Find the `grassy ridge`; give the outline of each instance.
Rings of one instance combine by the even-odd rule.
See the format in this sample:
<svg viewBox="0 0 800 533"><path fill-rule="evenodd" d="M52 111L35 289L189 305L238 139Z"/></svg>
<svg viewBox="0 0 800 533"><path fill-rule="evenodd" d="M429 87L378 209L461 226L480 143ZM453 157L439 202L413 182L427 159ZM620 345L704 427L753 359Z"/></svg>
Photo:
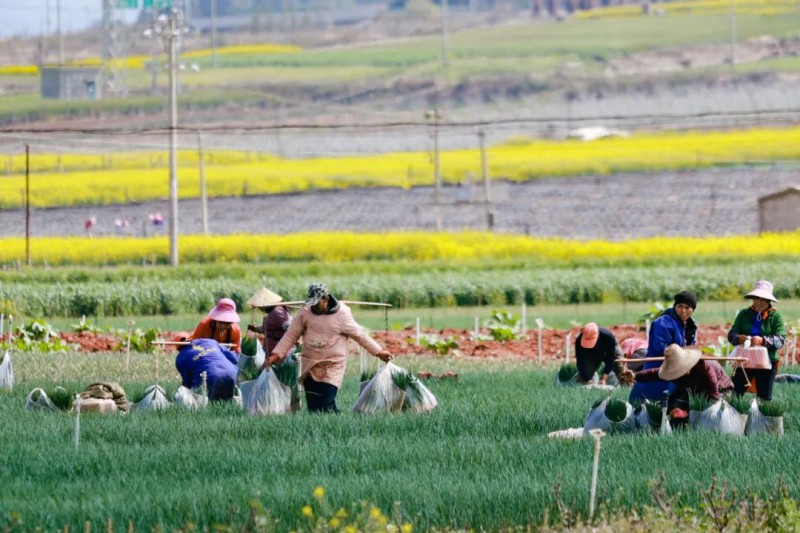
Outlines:
<svg viewBox="0 0 800 533"><path fill-rule="evenodd" d="M354 268L349 271L284 271L279 275L266 269L252 268L250 272L206 277L203 269L186 268L170 273L167 278L149 277L146 270L126 276L96 274L72 277L68 283L56 275L47 272L41 280L5 278L0 284L0 297L6 314L46 317L176 315L207 312L219 297L232 297L240 307L260 286L266 286L289 299L303 299L309 283L323 281L343 299L387 302L396 307L424 308L491 305L527 305L670 301L675 292L688 288L695 291L700 299L706 301L738 301L756 279L770 279L776 283L775 295L780 299L800 297L800 266L793 260L722 265L623 267L587 267L425 271L422 265L415 271L391 273L372 273Z"/></svg>
<svg viewBox="0 0 800 533"><path fill-rule="evenodd" d="M3 497L0 501L0 517L18 511L28 528L38 524L51 531L67 525L83 528L86 519L98 527L110 517L120 528L130 520L138 531L158 525L169 531L190 521L202 527L214 523L244 523L250 499L259 500L281 520L283 531L303 526L301 507L311 502L313 487L325 486L332 509L366 499L388 513L394 502L401 502L404 516L419 530L445 526L481 529L540 523L545 513L558 516L552 487L559 481L565 501L586 514L592 443L555 441L545 438L547 431L581 426L590 405L599 397L598 392L553 388L554 369L542 372L526 364L404 359L399 363L412 370L458 371L460 382L435 382L430 385L441 406L428 416L356 416L346 411L354 404L358 387L354 360L338 402L346 412L339 416L312 416L305 412L282 418L249 418L232 407L191 414L176 410L161 414L133 413L127 417L82 417L81 451L77 454L71 447L72 417L23 411L24 397L29 389L64 381L84 386L94 379L113 377L133 393L154 381L152 356L133 355L130 373L123 372L123 358L101 354L69 357L36 354L16 357L17 387L13 393L0 392L0 422L4 428ZM800 395L791 385L778 385L776 393L790 402L784 440L765 437L741 439L702 433L685 433L666 438L651 436L617 436L604 438L597 494L612 510L637 508L650 503L647 484L665 469L668 489L684 505L696 505L700 487L709 485L712 476L769 496L783 473L792 471ZM160 380L171 394L176 387L174 370L164 377ZM784 478L792 494L800 488L795 477Z"/></svg>

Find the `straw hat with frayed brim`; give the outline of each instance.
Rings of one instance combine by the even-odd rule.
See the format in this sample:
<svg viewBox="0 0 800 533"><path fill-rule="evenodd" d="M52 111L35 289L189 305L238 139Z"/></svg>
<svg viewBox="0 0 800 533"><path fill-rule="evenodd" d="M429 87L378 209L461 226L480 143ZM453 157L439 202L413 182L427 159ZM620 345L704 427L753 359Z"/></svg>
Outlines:
<svg viewBox="0 0 800 533"><path fill-rule="evenodd" d="M689 349L685 349L676 344L671 344L666 349L664 353L664 361L658 372L660 378L667 381L679 378L686 374L700 361L702 354L700 350Z"/></svg>
<svg viewBox="0 0 800 533"><path fill-rule="evenodd" d="M257 291L246 303L252 307L258 308L276 305L283 302L283 298L279 295L263 287Z"/></svg>

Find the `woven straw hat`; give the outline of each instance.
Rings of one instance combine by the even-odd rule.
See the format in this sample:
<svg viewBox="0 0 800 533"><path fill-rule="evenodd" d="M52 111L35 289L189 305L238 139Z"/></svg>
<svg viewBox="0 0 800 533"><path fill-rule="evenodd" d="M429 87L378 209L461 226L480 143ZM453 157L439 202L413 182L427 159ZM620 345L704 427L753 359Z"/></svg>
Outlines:
<svg viewBox="0 0 800 533"><path fill-rule="evenodd" d="M659 370L658 374L661 379L666 381L678 379L686 374L700 361L702 354L700 350L690 349L685 349L676 344L671 344L665 349L664 356L665 360Z"/></svg>
<svg viewBox="0 0 800 533"><path fill-rule="evenodd" d="M266 288L262 287L246 302L249 306L257 308L275 305L283 301L282 297Z"/></svg>

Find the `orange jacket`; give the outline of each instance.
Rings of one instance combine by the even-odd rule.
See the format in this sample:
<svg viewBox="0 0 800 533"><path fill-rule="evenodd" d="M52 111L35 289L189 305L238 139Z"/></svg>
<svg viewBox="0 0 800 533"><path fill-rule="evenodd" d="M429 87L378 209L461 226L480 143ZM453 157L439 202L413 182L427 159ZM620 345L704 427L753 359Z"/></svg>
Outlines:
<svg viewBox="0 0 800 533"><path fill-rule="evenodd" d="M241 353L241 331L238 324L232 323L230 333L225 332L217 327L217 322L207 317L200 321L194 330L191 336L191 340L202 338L213 339L221 344L226 343L234 344L229 349L237 353Z"/></svg>

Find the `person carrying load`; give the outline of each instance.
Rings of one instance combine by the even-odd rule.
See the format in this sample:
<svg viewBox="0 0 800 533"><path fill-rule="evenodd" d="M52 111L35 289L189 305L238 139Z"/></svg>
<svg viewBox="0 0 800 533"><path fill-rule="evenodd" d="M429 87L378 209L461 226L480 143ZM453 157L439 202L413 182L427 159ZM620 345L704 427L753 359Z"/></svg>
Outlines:
<svg viewBox="0 0 800 533"><path fill-rule="evenodd" d="M261 341L266 354L270 354L289 328L293 320L288 307L280 304L284 300L281 296L266 288L262 288L247 301L248 305L261 310L264 314L262 325L248 324L247 328L249 332L254 332Z"/></svg>
<svg viewBox="0 0 800 533"><path fill-rule="evenodd" d="M339 389L343 383L348 353L347 344L348 339L352 339L373 355L384 361L392 360L392 355L371 338L355 320L349 307L332 296L324 284L317 283L309 286L307 297L303 307L295 317L288 330L267 358L264 364L265 369L279 363L288 356L291 349L303 337L300 380L305 390L306 400L310 412L339 412L336 403L336 397Z"/></svg>

